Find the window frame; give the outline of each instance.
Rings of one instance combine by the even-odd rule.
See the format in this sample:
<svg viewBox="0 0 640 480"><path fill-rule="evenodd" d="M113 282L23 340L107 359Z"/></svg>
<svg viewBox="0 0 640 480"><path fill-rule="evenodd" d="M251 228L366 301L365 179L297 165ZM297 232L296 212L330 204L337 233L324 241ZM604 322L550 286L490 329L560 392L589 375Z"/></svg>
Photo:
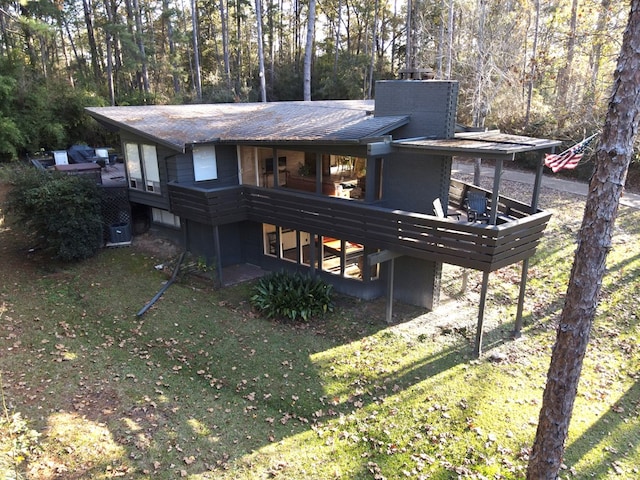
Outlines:
<svg viewBox="0 0 640 480"><path fill-rule="evenodd" d="M214 145L194 145L192 149L193 168L194 174L194 179L196 182L212 180L217 180L218 178L217 159L215 147Z"/></svg>
<svg viewBox="0 0 640 480"><path fill-rule="evenodd" d="M124 141L124 147L125 159L129 188L135 190L160 195L161 191L160 173L156 145L152 144L148 144L131 141Z"/></svg>

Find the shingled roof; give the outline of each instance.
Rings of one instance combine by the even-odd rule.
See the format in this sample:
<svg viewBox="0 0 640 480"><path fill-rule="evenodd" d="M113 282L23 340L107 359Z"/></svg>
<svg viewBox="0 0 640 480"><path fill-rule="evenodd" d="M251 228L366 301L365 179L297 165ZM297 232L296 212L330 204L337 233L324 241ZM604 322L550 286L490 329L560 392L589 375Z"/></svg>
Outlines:
<svg viewBox="0 0 640 480"><path fill-rule="evenodd" d="M184 151L187 145L202 143L353 143L357 143L386 134L409 122L409 116L373 116L373 101L344 101L283 102L230 104L167 105L108 107L87 107L88 113L100 122L144 137L179 151Z"/></svg>

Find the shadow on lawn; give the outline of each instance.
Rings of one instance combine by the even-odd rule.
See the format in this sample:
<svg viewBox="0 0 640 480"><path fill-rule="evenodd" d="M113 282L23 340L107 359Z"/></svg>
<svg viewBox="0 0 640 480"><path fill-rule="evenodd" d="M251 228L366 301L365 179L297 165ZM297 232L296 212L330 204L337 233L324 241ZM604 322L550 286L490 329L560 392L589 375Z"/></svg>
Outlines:
<svg viewBox="0 0 640 480"><path fill-rule="evenodd" d="M222 473L253 452L309 432L317 411L335 411L321 422L371 405L382 396L390 396L471 360L476 318L466 318L466 324L425 337L385 334L389 327L384 321L385 301L364 302L349 298L340 298L340 311L310 327L269 322L253 317L247 303L242 302L247 286L225 292L199 291L188 285L175 285L142 320L132 316L144 301L135 302L134 307L112 303L86 312L88 318L80 317L73 308L86 299L69 299L70 293L91 282L105 282L105 269L95 268L101 259L95 259L93 270L81 265L59 285L52 283L39 285L34 277L28 294L34 299L54 298L56 310L67 312L50 324L44 314L36 325L58 331L56 339L48 345L33 343L34 353L48 361L31 385L10 388L12 403L36 419L51 407L46 374L52 374L64 396L48 418L51 478L87 478L104 474L134 478L176 478L183 470L189 474ZM355 383L363 372L356 370L334 393L338 402L327 396L325 373L353 353L349 346L371 341L401 341L408 350L423 341L434 342L433 351L379 373L373 382L361 385ZM625 423L625 417L613 408L568 448L567 458L581 458L614 429L620 434L599 467L590 467L585 474L601 472L628 444L634 442L637 450L637 426ZM495 322L486 326L484 353L509 343L513 322ZM139 272L120 275L104 299L129 296L137 282L145 281ZM425 314L424 310L399 304L394 306L394 326L405 325ZM629 412L638 405L639 388L637 381L618 403ZM74 450L70 429L93 440L87 451ZM558 300L541 306L535 317L547 319L558 311ZM361 479L373 476L365 457L359 462ZM51 363L64 353L77 353L77 358ZM128 253L110 255L110 261L127 261ZM22 340L21 350L32 344L26 331ZM72 455L84 455L84 464L74 465ZM553 247L549 253L560 258L561 247ZM632 261L625 260L612 268L628 267ZM534 318L527 314L524 322L530 326ZM58 344L69 351L55 353ZM628 268L623 278L634 278ZM324 352L322 361L311 360ZM51 305L41 311L53 312ZM352 395L361 386L362 394ZM62 320L70 330L64 332ZM0 245L7 238L1 234Z"/></svg>
<svg viewBox="0 0 640 480"><path fill-rule="evenodd" d="M579 476L586 478L602 478L613 471L617 476L628 478L637 477L640 466L638 462L640 446L640 425L637 418L640 413L640 382L636 381L615 404L579 437L568 445L565 454L566 462L574 465L585 459L586 466L579 469Z"/></svg>

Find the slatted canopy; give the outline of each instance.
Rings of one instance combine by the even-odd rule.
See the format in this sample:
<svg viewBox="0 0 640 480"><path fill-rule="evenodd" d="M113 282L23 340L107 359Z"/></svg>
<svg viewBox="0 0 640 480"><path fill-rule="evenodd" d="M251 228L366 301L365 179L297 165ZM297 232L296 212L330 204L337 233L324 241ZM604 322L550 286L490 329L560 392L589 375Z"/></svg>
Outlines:
<svg viewBox="0 0 640 480"><path fill-rule="evenodd" d="M560 145L561 141L507 134L497 131L488 131L486 132L470 132L456 133L453 138L443 139L436 139L420 138L394 141L393 146L401 150L419 150L423 152L438 155L474 157L495 160L513 160L516 154L535 151L549 151Z"/></svg>

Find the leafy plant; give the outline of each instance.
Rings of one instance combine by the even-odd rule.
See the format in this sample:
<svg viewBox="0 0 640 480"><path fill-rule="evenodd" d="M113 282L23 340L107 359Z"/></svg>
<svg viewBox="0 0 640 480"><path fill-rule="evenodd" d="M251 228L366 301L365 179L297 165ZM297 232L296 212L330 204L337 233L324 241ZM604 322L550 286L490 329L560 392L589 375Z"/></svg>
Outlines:
<svg viewBox="0 0 640 480"><path fill-rule="evenodd" d="M100 190L94 182L84 177L44 172L25 167L15 169L11 175L13 187L8 196L8 211L12 216L12 222L38 238L40 248L55 258L65 261L78 260L88 258L95 254L101 246L103 228L102 223Z"/></svg>
<svg viewBox="0 0 640 480"><path fill-rule="evenodd" d="M254 289L254 293L250 299L252 306L262 312L268 318L283 318L291 320L300 320L308 323L313 317L333 311L333 302L331 297L332 287L317 277L306 276L299 273L274 272L260 279Z"/></svg>
<svg viewBox="0 0 640 480"><path fill-rule="evenodd" d="M37 452L39 448L39 433L29 428L26 420L24 420L19 412L11 413L6 405L1 374L0 377L0 393L2 412L0 416L0 474L2 478L13 479L21 478L21 470L23 462L31 455Z"/></svg>

